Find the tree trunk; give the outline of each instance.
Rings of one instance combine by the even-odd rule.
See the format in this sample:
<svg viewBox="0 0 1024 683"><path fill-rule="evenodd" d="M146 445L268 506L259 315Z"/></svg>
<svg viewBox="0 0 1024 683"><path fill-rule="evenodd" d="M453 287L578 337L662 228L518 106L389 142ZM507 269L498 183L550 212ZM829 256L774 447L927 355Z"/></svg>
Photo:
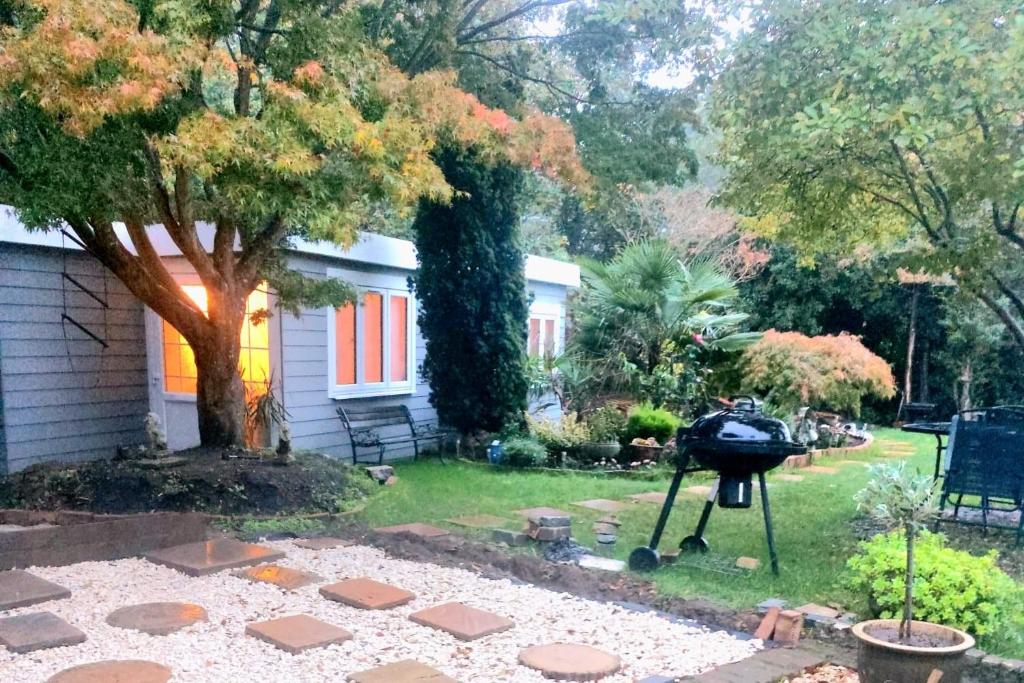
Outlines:
<svg viewBox="0 0 1024 683"><path fill-rule="evenodd" d="M900 626L899 633L900 638L909 640L912 632L913 602L914 548L914 538L915 530L913 524L906 524L907 562L905 577L905 590L903 616Z"/></svg>
<svg viewBox="0 0 1024 683"><path fill-rule="evenodd" d="M973 365L972 360L969 356L965 362L962 372L959 379L960 387L958 398L958 407L959 411L967 411L972 409L971 388L973 377Z"/></svg>
<svg viewBox="0 0 1024 683"><path fill-rule="evenodd" d="M906 405L913 401L912 379L914 350L916 339L918 304L920 290L917 285L911 285L912 289L912 295L910 307L910 314L904 382L903 408L906 409Z"/></svg>
<svg viewBox="0 0 1024 683"><path fill-rule="evenodd" d="M246 294L239 294L229 287L227 292L207 289L210 327L206 338L190 342L194 350L197 369L197 405L200 441L203 446L212 447L244 446L246 433L245 426L246 401L243 383L239 371L241 329L244 321Z"/></svg>

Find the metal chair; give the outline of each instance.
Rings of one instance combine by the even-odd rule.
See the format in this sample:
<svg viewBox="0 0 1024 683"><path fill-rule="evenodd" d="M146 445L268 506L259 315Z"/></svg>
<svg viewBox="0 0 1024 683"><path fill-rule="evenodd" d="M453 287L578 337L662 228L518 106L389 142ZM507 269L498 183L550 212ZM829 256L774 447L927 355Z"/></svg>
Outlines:
<svg viewBox="0 0 1024 683"><path fill-rule="evenodd" d="M1020 545L1024 532L1024 408L1017 406L999 406L962 412L953 417L947 449L947 466L940 499L940 517L935 526L944 521L983 527L985 534L990 527L1016 530L1016 544ZM990 523L989 514L994 511L1021 513L1016 527ZM960 508L981 510L982 522L959 518ZM954 499L954 512L951 520L942 520L941 515L950 499ZM979 499L978 503L964 501L965 496Z"/></svg>

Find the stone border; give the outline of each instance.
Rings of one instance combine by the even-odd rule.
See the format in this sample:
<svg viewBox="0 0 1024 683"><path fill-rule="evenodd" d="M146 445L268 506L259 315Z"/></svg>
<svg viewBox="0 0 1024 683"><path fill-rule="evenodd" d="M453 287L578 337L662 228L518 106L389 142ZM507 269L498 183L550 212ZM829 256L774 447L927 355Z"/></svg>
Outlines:
<svg viewBox="0 0 1024 683"><path fill-rule="evenodd" d="M0 570L33 566L61 566L87 561L106 561L141 555L146 552L165 547L206 540L207 522L204 516L196 513L148 513L129 515L105 515L73 511L0 510L0 522L30 527L22 530L0 533ZM35 528L30 528L39 524L54 525Z"/></svg>
<svg viewBox="0 0 1024 683"><path fill-rule="evenodd" d="M789 456L779 468L786 470L798 469L809 466L817 462L838 456L853 452L854 453L866 449L874 444L875 438L873 434L868 433L866 440L862 443L852 446L837 447L826 449L809 450L806 454Z"/></svg>

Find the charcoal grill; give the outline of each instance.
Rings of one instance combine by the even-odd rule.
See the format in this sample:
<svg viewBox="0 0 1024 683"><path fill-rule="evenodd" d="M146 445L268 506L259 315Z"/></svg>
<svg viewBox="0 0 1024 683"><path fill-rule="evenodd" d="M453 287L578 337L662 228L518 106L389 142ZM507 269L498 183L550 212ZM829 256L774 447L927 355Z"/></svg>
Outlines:
<svg viewBox="0 0 1024 683"><path fill-rule="evenodd" d="M661 563L657 548L682 481L685 475L701 471L715 471L719 475L711 488L694 534L683 539L680 545L681 551L706 553L710 547L703 535L715 503L724 508L748 508L752 506L754 474L758 479L772 570L778 575L778 560L775 547L765 473L781 464L788 456L806 453L808 447L793 440L786 424L780 420L763 414L759 403L753 397L745 396L736 399L732 408L716 411L700 417L688 428L680 428L677 437L676 470L649 544L635 549L629 557L629 568L639 571L651 571Z"/></svg>

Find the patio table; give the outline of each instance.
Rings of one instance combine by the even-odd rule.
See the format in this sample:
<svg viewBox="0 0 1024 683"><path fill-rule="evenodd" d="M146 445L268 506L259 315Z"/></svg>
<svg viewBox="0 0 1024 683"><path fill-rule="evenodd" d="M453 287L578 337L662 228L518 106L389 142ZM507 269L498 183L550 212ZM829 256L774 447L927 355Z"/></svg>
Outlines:
<svg viewBox="0 0 1024 683"><path fill-rule="evenodd" d="M913 433L930 434L934 435L937 443L933 479L937 481L940 476L941 460L946 446L943 442L943 436L948 437L951 426L951 421L940 421L938 422L919 422L907 423L901 426L902 431Z"/></svg>

